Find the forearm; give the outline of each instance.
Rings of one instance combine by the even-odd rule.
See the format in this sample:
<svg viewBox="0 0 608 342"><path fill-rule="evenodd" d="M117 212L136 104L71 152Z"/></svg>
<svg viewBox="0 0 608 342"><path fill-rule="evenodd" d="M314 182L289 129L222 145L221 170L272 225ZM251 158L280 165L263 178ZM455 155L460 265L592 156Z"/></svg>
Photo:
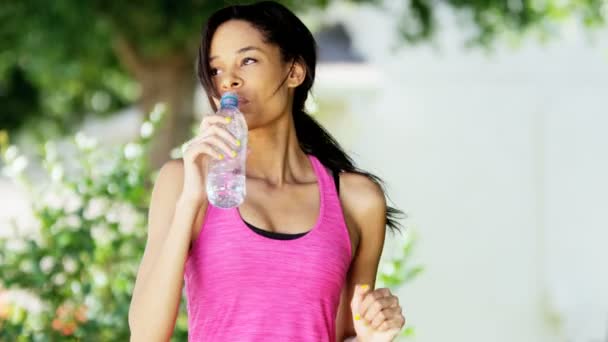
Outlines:
<svg viewBox="0 0 608 342"><path fill-rule="evenodd" d="M198 207L191 202L178 200L172 222L162 246L147 274L143 274L139 285L134 291L129 314L129 323L131 330L131 341L167 341L172 334L181 298L181 292L183 285L183 275L191 237L191 229Z"/></svg>

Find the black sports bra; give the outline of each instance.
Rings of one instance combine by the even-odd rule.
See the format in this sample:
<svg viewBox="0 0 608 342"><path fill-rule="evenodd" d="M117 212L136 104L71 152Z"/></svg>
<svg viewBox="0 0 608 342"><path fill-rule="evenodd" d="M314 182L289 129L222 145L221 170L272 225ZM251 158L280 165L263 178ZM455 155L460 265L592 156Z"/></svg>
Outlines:
<svg viewBox="0 0 608 342"><path fill-rule="evenodd" d="M289 240L298 238L308 233L309 232L297 233L293 234L273 232L261 229L243 220L244 223L255 232L266 237L274 239L283 240ZM337 192L339 195L339 171L334 170L333 173L334 182L336 187Z"/></svg>

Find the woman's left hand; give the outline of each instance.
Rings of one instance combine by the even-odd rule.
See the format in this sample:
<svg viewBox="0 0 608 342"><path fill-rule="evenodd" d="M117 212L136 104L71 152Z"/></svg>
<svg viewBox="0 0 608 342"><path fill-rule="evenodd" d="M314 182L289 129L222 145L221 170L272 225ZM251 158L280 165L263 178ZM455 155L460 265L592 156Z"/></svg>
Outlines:
<svg viewBox="0 0 608 342"><path fill-rule="evenodd" d="M405 324L405 319L399 302L398 297L394 296L388 288L383 288L371 290L368 285L358 285L357 283L351 303L351 309L354 317L354 327L356 334L356 341L361 342L387 342L392 341L398 335Z"/></svg>

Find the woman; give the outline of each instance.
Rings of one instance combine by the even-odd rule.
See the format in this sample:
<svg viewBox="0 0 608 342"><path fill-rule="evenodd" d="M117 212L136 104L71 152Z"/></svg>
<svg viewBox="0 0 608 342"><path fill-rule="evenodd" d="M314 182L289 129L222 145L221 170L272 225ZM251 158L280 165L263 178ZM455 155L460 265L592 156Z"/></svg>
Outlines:
<svg viewBox="0 0 608 342"><path fill-rule="evenodd" d="M169 161L161 169L153 190L150 207L148 240L135 285L129 316L133 341L168 340L173 330L184 280L188 306L189 340L196 341L340 341L356 335L358 341L391 341L406 323L398 299L387 289L373 289L387 225L398 228L393 216L400 211L386 207L385 196L378 178L357 169L335 141L304 110L304 104L315 77L316 47L312 34L296 16L283 6L272 2L263 2L252 5L228 7L215 13L206 24L199 52L199 78L215 109L222 94L228 91L237 92L249 129L247 167L247 197L239 208L224 210L208 204L204 182L210 158L230 158L240 144L226 129L224 118L208 114L202 121L199 134L188 143L182 159Z"/></svg>

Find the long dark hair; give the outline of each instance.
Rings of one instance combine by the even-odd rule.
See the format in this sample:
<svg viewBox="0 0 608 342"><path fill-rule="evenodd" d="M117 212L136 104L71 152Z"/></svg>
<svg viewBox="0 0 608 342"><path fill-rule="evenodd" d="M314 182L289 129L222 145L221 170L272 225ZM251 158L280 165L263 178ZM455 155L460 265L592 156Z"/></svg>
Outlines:
<svg viewBox="0 0 608 342"><path fill-rule="evenodd" d="M284 6L273 1L264 1L249 5L235 5L223 8L214 13L208 20L203 30L201 43L198 54L197 72L201 83L208 95L212 106L215 110L215 105L210 96L219 97L212 81L208 53L214 33L221 24L230 20L244 20L262 32L267 42L275 44L280 48L283 60L288 61L296 60L302 62L307 69L305 79L295 90L292 110L296 133L300 146L305 153L314 155L327 167L333 170L356 173L366 176L381 187L386 195L385 186L380 178L356 167L353 161L334 138L311 116L305 112L305 102L314 81L317 56L317 47L313 35L297 16ZM386 216L386 223L389 228L400 232L401 224L397 221L406 215L400 210L388 205Z"/></svg>

